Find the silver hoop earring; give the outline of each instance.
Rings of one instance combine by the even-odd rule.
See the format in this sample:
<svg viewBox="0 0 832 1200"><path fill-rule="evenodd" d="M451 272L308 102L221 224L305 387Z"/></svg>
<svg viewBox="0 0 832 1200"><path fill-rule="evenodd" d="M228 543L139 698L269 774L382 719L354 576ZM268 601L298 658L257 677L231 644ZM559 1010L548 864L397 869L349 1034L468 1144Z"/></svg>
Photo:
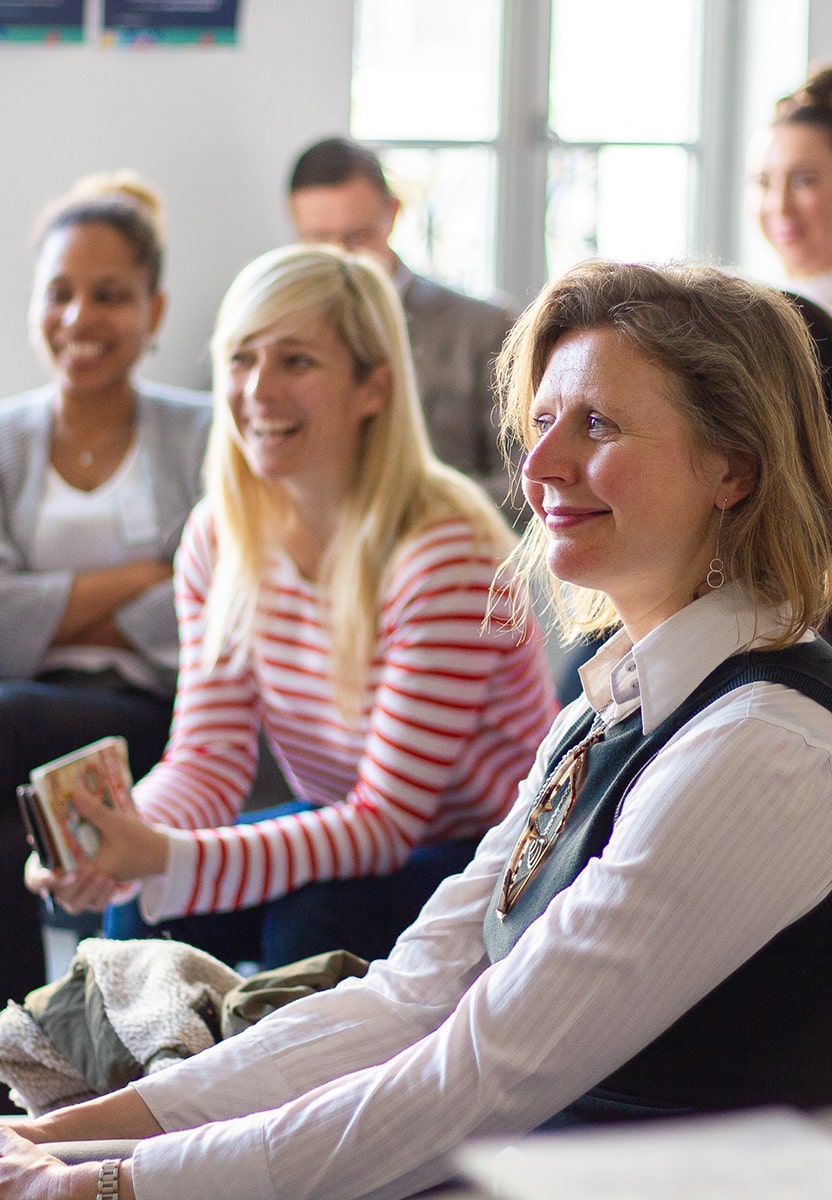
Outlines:
<svg viewBox="0 0 832 1200"><path fill-rule="evenodd" d="M721 510L719 521L714 555L709 564L709 569L706 578L706 584L712 590L719 590L725 584L724 564L719 555L719 545L724 515L728 502L726 497Z"/></svg>

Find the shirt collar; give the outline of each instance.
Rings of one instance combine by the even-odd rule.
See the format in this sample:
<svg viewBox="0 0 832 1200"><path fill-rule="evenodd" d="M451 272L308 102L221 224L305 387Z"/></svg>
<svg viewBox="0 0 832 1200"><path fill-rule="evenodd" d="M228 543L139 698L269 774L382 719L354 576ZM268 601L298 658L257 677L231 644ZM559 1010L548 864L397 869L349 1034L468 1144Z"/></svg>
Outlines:
<svg viewBox="0 0 832 1200"><path fill-rule="evenodd" d="M747 592L739 584L730 584L723 588L709 593L677 612L633 645L623 629L614 634L579 671L585 696L593 708L611 723L623 719L641 705L643 733L647 734L671 714L716 667L731 655L766 642L782 627L778 610L762 605L756 611Z"/></svg>

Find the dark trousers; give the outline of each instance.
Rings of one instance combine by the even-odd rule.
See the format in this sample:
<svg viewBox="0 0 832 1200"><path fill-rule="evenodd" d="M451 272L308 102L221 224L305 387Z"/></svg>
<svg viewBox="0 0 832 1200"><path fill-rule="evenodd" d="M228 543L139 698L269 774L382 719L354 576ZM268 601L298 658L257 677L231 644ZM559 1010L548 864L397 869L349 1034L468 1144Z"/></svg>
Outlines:
<svg viewBox="0 0 832 1200"><path fill-rule="evenodd" d="M595 1126L694 1116L694 1110L687 1108L662 1107L635 1101L630 1098L613 1095L598 1086L583 1095L542 1124L535 1132L557 1133Z"/></svg>
<svg viewBox="0 0 832 1200"><path fill-rule="evenodd" d="M131 768L135 779L146 773L160 758L168 737L172 708L171 702L125 686L98 686L82 673L61 671L37 680L0 680L0 928L3 932L0 953L0 1008L11 998L21 1002L29 991L45 983L45 968L38 901L23 885L23 868L29 851L17 805L15 787L28 781L30 769L104 736L123 734L128 743Z"/></svg>
<svg viewBox="0 0 832 1200"><path fill-rule="evenodd" d="M105 935L116 938L171 937L202 949L232 966L240 962L256 962L264 969L285 965L314 954L342 948L369 960L387 956L399 934L417 917L423 905L444 878L462 870L473 856L478 841L466 839L415 848L404 868L385 876L311 883L287 895L263 905L237 911L171 919L152 926L143 922L136 903L110 907L105 915ZM296 801L267 812L246 814L249 820L310 807Z"/></svg>

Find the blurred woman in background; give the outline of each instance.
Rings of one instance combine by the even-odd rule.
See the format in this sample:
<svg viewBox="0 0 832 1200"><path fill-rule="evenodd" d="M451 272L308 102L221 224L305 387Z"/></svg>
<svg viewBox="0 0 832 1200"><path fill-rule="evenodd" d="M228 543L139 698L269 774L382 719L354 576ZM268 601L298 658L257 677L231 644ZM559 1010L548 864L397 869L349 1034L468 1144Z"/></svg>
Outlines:
<svg viewBox="0 0 832 1200"><path fill-rule="evenodd" d="M818 70L796 91L778 102L772 124L752 145L753 178L756 186L756 213L762 232L778 256L782 269L781 285L832 312L832 65Z"/></svg>
<svg viewBox="0 0 832 1200"><path fill-rule="evenodd" d="M212 412L207 396L140 380L136 370L162 324L166 301L161 287L163 240L160 196L132 172L86 177L43 213L36 228L36 262L29 312L30 334L51 377L49 384L0 405L0 911L4 947L0 965L0 997L20 999L45 979L37 900L22 885L27 847L14 793L33 767L103 736L120 733L128 739L132 772L141 776L160 758L169 731L178 652L171 562L186 517L201 493L200 474Z"/></svg>

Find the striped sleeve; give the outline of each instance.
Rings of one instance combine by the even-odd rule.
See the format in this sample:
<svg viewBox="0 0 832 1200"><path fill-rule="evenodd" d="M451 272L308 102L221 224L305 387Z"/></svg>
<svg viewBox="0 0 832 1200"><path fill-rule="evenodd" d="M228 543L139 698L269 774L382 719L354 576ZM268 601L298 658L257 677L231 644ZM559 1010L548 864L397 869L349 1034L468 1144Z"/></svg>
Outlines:
<svg viewBox="0 0 832 1200"><path fill-rule="evenodd" d="M255 683L251 670L233 671L225 658L215 670L205 671L201 659L204 630L204 608L212 573L214 545L207 505L199 503L187 525L175 562L175 589L180 638L179 681L170 738L160 763L134 787L137 806L147 820L188 830L233 823L250 788L256 764L256 744L259 719Z"/></svg>

